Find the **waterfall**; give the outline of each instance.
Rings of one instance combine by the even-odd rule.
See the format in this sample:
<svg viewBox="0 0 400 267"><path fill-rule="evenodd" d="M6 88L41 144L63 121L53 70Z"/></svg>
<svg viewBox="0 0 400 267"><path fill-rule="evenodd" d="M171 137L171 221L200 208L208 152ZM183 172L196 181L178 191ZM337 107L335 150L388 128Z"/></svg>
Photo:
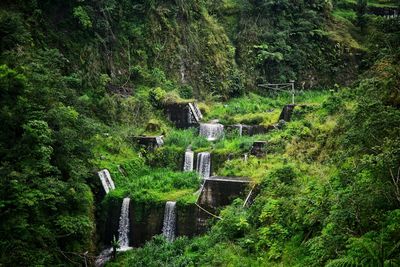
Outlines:
<svg viewBox="0 0 400 267"><path fill-rule="evenodd" d="M244 155L244 161L247 162L248 158L248 154L246 152Z"/></svg>
<svg viewBox="0 0 400 267"><path fill-rule="evenodd" d="M186 71L185 60L183 60L187 57L188 51L184 46L179 45L179 67L180 75L181 79L180 79L182 84L186 84L187 82L186 75Z"/></svg>
<svg viewBox="0 0 400 267"><path fill-rule="evenodd" d="M200 135L204 136L208 139L206 140L212 141L216 140L222 136L223 134L224 127L222 124L216 123L201 123L200 126Z"/></svg>
<svg viewBox="0 0 400 267"><path fill-rule="evenodd" d="M237 125L239 126L239 136L242 136L243 132L243 125L241 124Z"/></svg>
<svg viewBox="0 0 400 267"><path fill-rule="evenodd" d="M122 203L121 210L121 214L119 220L119 227L118 232L119 236L118 240L120 247L117 251L125 251L133 248L129 246L129 235L130 221L129 214L130 198L124 198ZM94 266L99 267L103 267L111 258L113 250L114 249L109 247L105 249L96 257L96 258Z"/></svg>
<svg viewBox="0 0 400 267"><path fill-rule="evenodd" d="M197 155L197 171L202 178L205 179L209 178L210 176L210 171L211 163L210 161L211 157L209 152L202 152Z"/></svg>
<svg viewBox="0 0 400 267"><path fill-rule="evenodd" d="M183 171L193 171L194 152L189 149L191 148L188 148L185 153L185 157L184 162Z"/></svg>
<svg viewBox="0 0 400 267"><path fill-rule="evenodd" d="M164 217L163 226L162 232L168 241L172 241L175 239L176 221L176 202L171 201L167 201L165 205Z"/></svg>
<svg viewBox="0 0 400 267"><path fill-rule="evenodd" d="M129 214L130 198L124 198L123 201L121 208L121 213L119 221L119 227L118 231L119 235L118 241L122 251L126 248L129 248L129 237L130 219Z"/></svg>
<svg viewBox="0 0 400 267"><path fill-rule="evenodd" d="M199 123L203 117L201 112L198 107L195 103L188 103L189 109L189 114L188 119L189 117L189 123ZM192 118L193 116L194 120Z"/></svg>
<svg viewBox="0 0 400 267"><path fill-rule="evenodd" d="M115 189L115 186L110 174L108 170L106 169L104 169L100 171L99 170L98 175L100 179L104 189L106 193L106 195L110 191Z"/></svg>
<svg viewBox="0 0 400 267"><path fill-rule="evenodd" d="M249 206L248 205L251 199L254 187L253 187L248 194L244 202L243 207Z"/></svg>
<svg viewBox="0 0 400 267"><path fill-rule="evenodd" d="M182 59L182 57L180 57L180 71L181 79L181 83L184 84L186 83L185 71L186 71L185 65Z"/></svg>
<svg viewBox="0 0 400 267"><path fill-rule="evenodd" d="M156 136L156 142L158 147L159 145L159 147L163 145L164 143L162 136Z"/></svg>
<svg viewBox="0 0 400 267"><path fill-rule="evenodd" d="M133 248L129 246L129 235L130 221L129 214L130 198L124 198L122 204L121 209L121 213L119 221L119 227L118 232L119 236L118 240L120 247L117 251L125 251ZM96 257L95 264L96 267L101 267L105 265L111 258L113 250L113 249L109 247L105 249Z"/></svg>

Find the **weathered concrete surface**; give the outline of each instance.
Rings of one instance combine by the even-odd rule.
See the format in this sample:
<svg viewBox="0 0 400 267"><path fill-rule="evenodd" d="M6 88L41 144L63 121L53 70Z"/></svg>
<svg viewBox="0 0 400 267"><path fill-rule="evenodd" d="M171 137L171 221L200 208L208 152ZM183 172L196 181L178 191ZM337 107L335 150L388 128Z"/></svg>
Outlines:
<svg viewBox="0 0 400 267"><path fill-rule="evenodd" d="M267 142L265 141L255 141L252 146L250 153L250 154L255 156L258 157L262 157L266 155L267 146Z"/></svg>
<svg viewBox="0 0 400 267"><path fill-rule="evenodd" d="M164 203L135 203L131 203L130 216L130 245L134 247L138 247L144 244L145 242L150 240L154 236L162 233L163 222L164 214Z"/></svg>
<svg viewBox="0 0 400 267"><path fill-rule="evenodd" d="M226 128L226 129L228 133L231 132L236 131L239 133L241 127L242 136L248 135L246 136L251 136L259 134L265 134L277 128L276 127L275 125L270 125L266 126L262 125L247 125L241 124L243 125L237 124L233 125L228 125Z"/></svg>
<svg viewBox="0 0 400 267"><path fill-rule="evenodd" d="M151 151L163 145L163 136L137 136L139 137L135 137L135 139L138 144L146 149Z"/></svg>
<svg viewBox="0 0 400 267"><path fill-rule="evenodd" d="M297 105L291 104L289 104L284 106L281 113L279 117L279 121L282 120L289 122L291 119L293 112L293 111L296 106Z"/></svg>
<svg viewBox="0 0 400 267"><path fill-rule="evenodd" d="M195 103L170 103L165 106L165 112L169 120L174 123L177 128L181 128L197 127L202 116Z"/></svg>
<svg viewBox="0 0 400 267"><path fill-rule="evenodd" d="M400 16L400 8L394 7L382 7L368 6L367 11L368 14L372 14L378 16L384 16L398 17Z"/></svg>
<svg viewBox="0 0 400 267"><path fill-rule="evenodd" d="M97 232L99 236L99 241L108 248L110 246L114 235L118 239L119 218L121 211L122 199L114 199L116 198L110 200L104 210L99 210L98 218L96 228L97 228Z"/></svg>
<svg viewBox="0 0 400 267"><path fill-rule="evenodd" d="M143 245L148 241L152 239L153 236L161 234L163 225L165 203L139 203L132 201L130 206L129 215L130 218L129 245L133 247L139 247ZM213 217L202 210L195 204L185 205L183 206L178 203L176 213L176 236L185 236L192 237L204 233L209 227L208 220ZM108 208L105 215L104 220L99 222L98 227L100 235L99 237L102 245L110 247L114 235L117 239L118 237L119 220L122 201L123 200L115 199L108 204Z"/></svg>
<svg viewBox="0 0 400 267"><path fill-rule="evenodd" d="M218 208L231 204L235 198L245 198L249 190L250 179L245 177L231 177L213 176L206 180L205 178L202 192L201 192L198 200L198 204L206 210L214 213L218 212Z"/></svg>

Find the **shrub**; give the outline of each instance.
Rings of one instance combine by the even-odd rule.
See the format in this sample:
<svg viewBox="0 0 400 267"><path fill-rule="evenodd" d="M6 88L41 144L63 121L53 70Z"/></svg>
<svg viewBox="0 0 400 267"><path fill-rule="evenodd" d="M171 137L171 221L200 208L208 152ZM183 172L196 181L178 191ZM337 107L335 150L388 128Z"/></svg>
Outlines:
<svg viewBox="0 0 400 267"><path fill-rule="evenodd" d="M165 90L160 87L156 87L149 92L149 100L152 105L157 108L162 108L163 106L163 102L166 95L167 94Z"/></svg>

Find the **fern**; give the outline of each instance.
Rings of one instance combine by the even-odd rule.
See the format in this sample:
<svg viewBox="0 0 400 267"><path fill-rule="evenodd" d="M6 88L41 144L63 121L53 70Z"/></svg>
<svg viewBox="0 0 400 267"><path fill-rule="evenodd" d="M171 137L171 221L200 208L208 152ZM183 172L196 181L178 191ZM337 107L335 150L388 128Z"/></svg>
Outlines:
<svg viewBox="0 0 400 267"><path fill-rule="evenodd" d="M354 267L363 266L356 259L349 257L344 257L342 258L341 258L329 261L326 265L326 267Z"/></svg>

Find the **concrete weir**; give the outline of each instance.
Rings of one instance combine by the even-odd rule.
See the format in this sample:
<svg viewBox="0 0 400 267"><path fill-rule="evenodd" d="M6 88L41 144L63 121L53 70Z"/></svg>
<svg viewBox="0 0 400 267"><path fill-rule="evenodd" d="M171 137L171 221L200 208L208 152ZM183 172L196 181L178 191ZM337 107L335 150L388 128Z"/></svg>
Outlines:
<svg viewBox="0 0 400 267"><path fill-rule="evenodd" d="M288 122L290 121L294 110L296 106L297 105L291 104L289 104L284 106L281 113L279 117L279 121L282 120L286 121L284 122Z"/></svg>
<svg viewBox="0 0 400 267"><path fill-rule="evenodd" d="M252 146L250 153L250 154L260 158L266 155L267 143L266 141L255 141Z"/></svg>
<svg viewBox="0 0 400 267"><path fill-rule="evenodd" d="M177 128L182 128L197 127L203 117L199 108L196 103L192 102L193 103L170 103L165 106L165 112L167 115L169 120L174 123Z"/></svg>
<svg viewBox="0 0 400 267"><path fill-rule="evenodd" d="M158 136L141 136L135 137L135 138L137 142L140 146L144 147L149 150L154 150L159 147L160 147L164 144L163 137L162 135Z"/></svg>
<svg viewBox="0 0 400 267"><path fill-rule="evenodd" d="M276 125L270 125L266 126L262 125L250 125L240 124L236 124L234 125L227 125L226 129L228 133L232 132L236 130L239 136L251 136L261 134L265 134L277 128Z"/></svg>
<svg viewBox="0 0 400 267"><path fill-rule="evenodd" d="M249 186L251 181L248 177L233 177L215 176L209 177L211 178L204 179L204 183L197 204L203 208L211 212L217 212L219 208L231 204L235 198L242 198L244 199L250 190Z"/></svg>

